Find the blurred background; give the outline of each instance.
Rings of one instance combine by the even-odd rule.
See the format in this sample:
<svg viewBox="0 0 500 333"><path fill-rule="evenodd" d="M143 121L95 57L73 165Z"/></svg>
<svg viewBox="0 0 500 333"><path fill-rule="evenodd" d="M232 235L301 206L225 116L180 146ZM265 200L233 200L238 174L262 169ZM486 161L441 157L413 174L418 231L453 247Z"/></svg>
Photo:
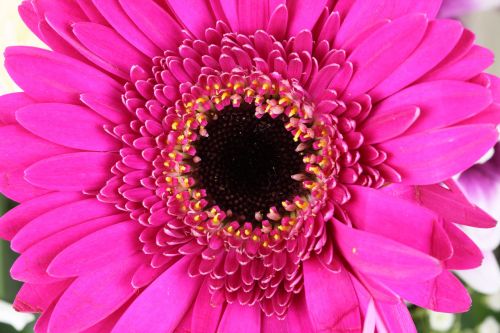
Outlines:
<svg viewBox="0 0 500 333"><path fill-rule="evenodd" d="M498 247L500 229L471 235L485 252L485 264L481 269L459 275L470 287L473 300L473 307L471 311L462 315L456 315L436 313L414 307L410 308L419 332L480 333L500 333L500 271L498 264L500 253ZM494 50L496 54L500 55L500 12L495 7L500 8L500 0L448 0L447 7L443 9L442 16L456 17L463 21L466 26L477 34L477 43ZM20 284L9 277L9 270L17 255L11 251L7 242L0 240L0 333L33 333L34 315L16 313L11 307ZM30 45L44 47L42 43L24 26L17 13L17 5L22 1L18 0L0 0L0 50L10 45ZM0 65L0 95L6 93L18 90L14 83L10 80L4 68ZM491 214L496 215L500 209L500 186L495 186L496 199L486 198L486 208L483 202L475 202L485 209L489 208ZM16 205L0 195L0 216ZM500 75L500 56L497 62L489 71L493 74ZM500 164L496 164L494 172L500 175ZM493 183L496 179L486 179L487 183ZM3 51L0 56L0 61L3 65Z"/></svg>

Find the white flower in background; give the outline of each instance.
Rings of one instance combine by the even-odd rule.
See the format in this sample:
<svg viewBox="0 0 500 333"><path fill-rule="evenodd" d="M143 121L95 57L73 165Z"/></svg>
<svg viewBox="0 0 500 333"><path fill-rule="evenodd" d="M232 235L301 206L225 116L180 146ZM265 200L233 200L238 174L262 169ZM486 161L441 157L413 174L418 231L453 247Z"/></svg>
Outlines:
<svg viewBox="0 0 500 333"><path fill-rule="evenodd" d="M446 313L441 313L437 312L429 311L429 323L431 328L435 331L441 332L445 332L451 329L452 328L455 321L455 315Z"/></svg>
<svg viewBox="0 0 500 333"><path fill-rule="evenodd" d="M485 10L493 8L500 5L500 0L444 0L441 12L441 17L457 17L468 13L474 11Z"/></svg>
<svg viewBox="0 0 500 333"><path fill-rule="evenodd" d="M489 309L494 310L492 311L500 312L500 292L495 293L497 294L490 295L485 298L486 305L487 305Z"/></svg>
<svg viewBox="0 0 500 333"><path fill-rule="evenodd" d="M496 148L496 152L490 160L483 164L479 164L462 174L459 179L459 183L470 200L482 209L494 217L498 221L500 218L500 143ZM457 273L470 287L484 294L493 294L500 291L500 268L497 260L493 252L500 244L500 224L492 229L480 229L464 228L464 230L474 241L479 246L483 253L484 259L482 266L477 269L457 272Z"/></svg>
<svg viewBox="0 0 500 333"><path fill-rule="evenodd" d="M11 304L4 301L0 299L0 322L10 325L18 331L23 330L27 325L35 320L35 316L33 314L16 312L13 308Z"/></svg>
<svg viewBox="0 0 500 333"><path fill-rule="evenodd" d="M490 316L486 318L483 322L478 328L478 333L500 333L500 326L498 322L497 322L495 318Z"/></svg>

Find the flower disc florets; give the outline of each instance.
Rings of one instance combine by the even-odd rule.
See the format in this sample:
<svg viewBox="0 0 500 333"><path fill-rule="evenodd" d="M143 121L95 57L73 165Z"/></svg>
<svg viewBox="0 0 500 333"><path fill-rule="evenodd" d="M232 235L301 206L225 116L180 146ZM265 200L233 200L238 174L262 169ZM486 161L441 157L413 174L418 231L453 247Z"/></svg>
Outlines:
<svg viewBox="0 0 500 333"><path fill-rule="evenodd" d="M146 197L141 206L132 204L137 193L144 195L144 189L126 190L130 186L124 183L119 190L125 199L122 205L146 227L142 238L145 252L152 254L153 266L161 266L177 255L199 254L190 264L190 275L210 275L210 288L215 300L253 304L258 301L267 314L284 315L294 293L300 293L302 286L301 262L310 257L312 251L325 255L327 264L332 264L332 243L327 237L325 221L336 215L343 219L343 212L335 207L348 201L350 196L345 184L356 184L379 187L385 183L384 176L398 177L396 172L383 164L387 155L364 142L363 137L356 129L357 124L367 117L371 109L370 98L365 95L352 99L342 100L338 83L308 82L307 73L315 69L316 61L326 62L328 70L339 71L353 69L345 59L345 52L334 50L324 53L322 58L311 58L310 50L300 50L295 37L281 44L262 30L251 36L225 32L226 26L219 22L217 29L207 29L207 40L185 40L177 53L169 51L164 58L155 58L152 77L136 66L131 74L136 81L126 86L125 103L138 117L129 125L132 132L140 133L140 137L123 136L134 148L122 150L123 159L114 170L131 163L132 155L137 154L153 162L152 176L137 180L142 184L150 184L156 195ZM200 60L198 50L209 50L201 59L205 66L197 69L202 73L197 77L189 73ZM273 63L267 63L258 54L273 53ZM103 197L116 182L111 181L101 193ZM125 127L120 126L115 129L115 135Z"/></svg>

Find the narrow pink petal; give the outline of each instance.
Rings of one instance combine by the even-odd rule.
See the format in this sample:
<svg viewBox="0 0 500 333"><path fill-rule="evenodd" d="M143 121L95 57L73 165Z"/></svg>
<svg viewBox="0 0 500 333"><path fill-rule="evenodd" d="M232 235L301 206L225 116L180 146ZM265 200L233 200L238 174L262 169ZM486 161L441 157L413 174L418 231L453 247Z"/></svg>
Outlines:
<svg viewBox="0 0 500 333"><path fill-rule="evenodd" d="M347 205L349 216L354 226L358 229L382 236L396 241L440 259L448 259L452 254L453 249L449 239L444 236L443 228L438 220L438 216L433 212L410 201L394 197L382 191L360 186L350 186L348 190L352 193L352 198Z"/></svg>
<svg viewBox="0 0 500 333"><path fill-rule="evenodd" d="M350 83L345 92L349 96L357 96L368 91L384 79L406 60L409 55L414 51L424 35L428 22L426 16L421 14L414 14L397 19L383 26L355 48L347 60L354 64L355 71ZM378 52L373 52L373 50L378 50Z"/></svg>
<svg viewBox="0 0 500 333"><path fill-rule="evenodd" d="M131 45L112 29L108 27L99 24L86 22L82 22L73 24L73 32L80 42L92 52L109 63L117 66L123 73L128 74L132 65L150 66L150 59Z"/></svg>
<svg viewBox="0 0 500 333"><path fill-rule="evenodd" d="M375 304L373 299L371 299L368 305L365 318L364 317L363 329L362 333L375 333L375 327L376 321L379 317L379 315L375 307Z"/></svg>
<svg viewBox="0 0 500 333"><path fill-rule="evenodd" d="M90 327L104 319L110 315L129 299L133 296L136 291L130 283L131 277L138 265L143 259L141 255L124 261L110 261L107 265L103 265L101 270L88 275L77 278L68 288L60 298L55 307L49 323L49 331L55 333L80 332Z"/></svg>
<svg viewBox="0 0 500 333"><path fill-rule="evenodd" d="M415 133L430 129L440 128L451 125L476 114L483 110L491 104L492 98L490 91L486 88L477 84L458 81L433 81L412 86L399 92L385 100L376 107L373 114L379 116L389 112L396 107L411 105L416 105L420 107L421 111L421 115L414 125L406 133ZM453 109L453 113L448 111Z"/></svg>
<svg viewBox="0 0 500 333"><path fill-rule="evenodd" d="M194 303L192 320L191 329L191 333L215 333L217 329L223 310L222 304L212 304L210 291L209 291L207 282L205 281L201 287Z"/></svg>
<svg viewBox="0 0 500 333"><path fill-rule="evenodd" d="M205 30L208 28L213 28L215 25L215 19L212 14L212 10L208 2L204 0L167 0L166 2L169 4L175 14L186 27L190 31L198 38L205 38Z"/></svg>
<svg viewBox="0 0 500 333"><path fill-rule="evenodd" d="M445 223L444 227L452 244L454 250L451 258L444 263L448 269L463 270L476 268L481 265L484 257L478 246L465 233L452 223Z"/></svg>
<svg viewBox="0 0 500 333"><path fill-rule="evenodd" d="M464 195L453 180L449 180L445 182L445 186L440 185L431 185L418 188L418 200L425 206L433 210L450 223L455 223L472 226L478 228L493 228L496 224L495 219L481 209L470 202Z"/></svg>
<svg viewBox="0 0 500 333"><path fill-rule="evenodd" d="M75 36L72 28L75 23L79 21L78 19L71 15L71 13L50 11L45 13L45 18L50 28L75 50L83 56L85 63L89 61L106 71L116 76L125 80L128 79L127 72L120 71L115 65L98 56L82 44Z"/></svg>
<svg viewBox="0 0 500 333"><path fill-rule="evenodd" d="M122 145L120 142L105 132L103 128L107 121L88 108L76 105L52 103L45 103L43 104L35 104L22 108L16 112L16 117L19 123L25 128L31 132L49 141L68 147L78 149L94 151L117 151Z"/></svg>
<svg viewBox="0 0 500 333"><path fill-rule="evenodd" d="M0 193L6 197L14 201L19 202L24 202L38 197L49 193L52 191L38 187L34 186L25 180L24 175L24 168L13 170L0 173Z"/></svg>
<svg viewBox="0 0 500 333"><path fill-rule="evenodd" d="M146 37L126 14L117 0L93 0L93 2L96 7L114 29L131 44L148 56L152 58L162 54L161 49L156 46L153 42Z"/></svg>
<svg viewBox="0 0 500 333"><path fill-rule="evenodd" d="M239 27L238 33L239 32L249 35L254 34L258 30L262 30L266 28L269 18L269 8L268 1L239 0L237 3L237 8Z"/></svg>
<svg viewBox="0 0 500 333"><path fill-rule="evenodd" d="M11 245L16 252L23 252L29 247L35 244L39 241L55 233L71 226L79 224L86 221L115 214L118 212L113 205L102 203L94 198L74 202L58 207L43 214L37 217L27 224L24 228L20 230L12 240Z"/></svg>
<svg viewBox="0 0 500 333"><path fill-rule="evenodd" d="M97 231L72 244L59 253L50 264L47 271L51 276L58 277L67 277L85 275L97 271L108 263L114 260L126 260L134 254L140 252L141 247L138 238L141 229L139 225L133 221L128 221L117 223Z"/></svg>
<svg viewBox="0 0 500 333"><path fill-rule="evenodd" d="M21 108L34 103L34 101L29 96L22 92L18 92L0 96L0 125L16 124L17 122L15 118L15 111Z"/></svg>
<svg viewBox="0 0 500 333"><path fill-rule="evenodd" d="M392 280L402 280L423 281L428 280L436 276L442 272L442 268L440 262L436 259L424 253L387 238L378 235L348 227L335 220L335 238L343 255L352 267L361 272L375 278L382 278Z"/></svg>
<svg viewBox="0 0 500 333"><path fill-rule="evenodd" d="M498 139L498 133L495 126L485 125L471 125L469 126L460 126L431 131L402 137L380 144L380 149L388 153L389 157L387 162L403 175L403 184L428 184L437 183L451 177L459 172L468 168L485 155L487 151L495 145Z"/></svg>
<svg viewBox="0 0 500 333"><path fill-rule="evenodd" d="M19 281L35 283L50 283L59 279L52 277L47 274L47 268L55 256L68 246L86 236L98 230L127 219L127 214L120 214L103 218L97 219L74 226L52 235L38 242L22 253L14 263L11 269L11 273L12 277Z"/></svg>
<svg viewBox="0 0 500 333"><path fill-rule="evenodd" d="M407 306L401 301L395 304L387 303L389 302L382 302L378 301L380 302L376 302L377 313L379 314L378 319L376 323L376 327L379 333L405 332L406 333L417 333L416 328Z"/></svg>
<svg viewBox="0 0 500 333"><path fill-rule="evenodd" d="M36 3L37 10L42 13L49 11L58 11L72 13L76 17L80 19L86 19L86 16L79 6L77 2L70 2L63 0L37 0Z"/></svg>
<svg viewBox="0 0 500 333"><path fill-rule="evenodd" d="M294 295L286 318L288 333L315 333L310 317L305 296L305 292L303 290L300 294Z"/></svg>
<svg viewBox="0 0 500 333"><path fill-rule="evenodd" d="M151 0L142 0L140 3L135 0L118 0L127 14L144 34L154 43L163 50L174 50L180 45L183 38L181 28L174 19L157 4Z"/></svg>
<svg viewBox="0 0 500 333"><path fill-rule="evenodd" d="M227 19L227 22L234 32L235 31L239 31L239 24L237 6L237 1L235 0L211 0L212 4L212 5L216 2L220 2L221 10L224 14L224 15Z"/></svg>
<svg viewBox="0 0 500 333"><path fill-rule="evenodd" d="M279 5L270 15L269 22L266 31L277 39L284 39L286 35L286 31L288 26L288 8L284 5Z"/></svg>
<svg viewBox="0 0 500 333"><path fill-rule="evenodd" d="M251 333L260 332L261 324L261 316L263 315L259 306L257 305L250 306L246 305L241 305L237 302L227 305L216 333L232 333L236 332L243 333Z"/></svg>
<svg viewBox="0 0 500 333"><path fill-rule="evenodd" d="M99 23L100 24L107 25L107 21L106 20L97 9L93 3L93 0L76 0L82 11L89 18L91 22Z"/></svg>
<svg viewBox="0 0 500 333"><path fill-rule="evenodd" d="M203 279L199 277L189 277L187 273L190 262L193 259L189 257L184 257L164 273L145 289L127 309L114 328L112 333L133 332L142 332L146 327L148 332L173 332L189 309L198 292Z"/></svg>
<svg viewBox="0 0 500 333"><path fill-rule="evenodd" d="M366 120L360 129L364 136L366 144L371 144L383 142L398 136L406 132L417 120L421 113L420 108L416 106L400 106L379 114L375 113Z"/></svg>
<svg viewBox="0 0 500 333"><path fill-rule="evenodd" d="M72 150L50 142L36 136L30 133L18 125L8 125L6 126L0 127L0 136L3 140L0 140L0 170L5 171L18 169L22 167L26 167L38 161L38 160L57 155L71 152Z"/></svg>
<svg viewBox="0 0 500 333"><path fill-rule="evenodd" d="M287 5L289 13L288 26L288 32L289 36L293 36L297 35L300 31L305 29L312 30L319 18L324 8L328 2L327 0L320 0L312 2L307 0L290 0L292 1L287 1Z"/></svg>
<svg viewBox="0 0 500 333"><path fill-rule="evenodd" d="M384 0L380 1L355 1L350 8L338 34L334 46L341 49L345 42L366 30L375 23L383 19L395 19L404 15L417 13L426 14L429 19L433 19L437 14L440 8L442 0L431 0L427 1L411 0L407 1L391 0Z"/></svg>
<svg viewBox="0 0 500 333"><path fill-rule="evenodd" d="M420 78L439 64L453 49L458 42L463 32L463 27L458 21L450 20L440 20L430 22L425 35L418 47L397 69L380 83L370 92L370 96L376 101L383 99L397 92Z"/></svg>
<svg viewBox="0 0 500 333"><path fill-rule="evenodd" d="M480 74L488 68L494 63L494 53L488 49L475 45L462 57L462 58L445 66L441 66L430 74L425 76L422 80L448 80L446 79L455 80L468 80Z"/></svg>
<svg viewBox="0 0 500 333"><path fill-rule="evenodd" d="M111 178L111 168L115 163L117 158L117 154L110 153L88 152L65 154L42 160L34 164L27 169L25 173L26 180L34 185L48 189L63 191L79 191L94 190L103 187L108 179Z"/></svg>
<svg viewBox="0 0 500 333"><path fill-rule="evenodd" d="M269 317L265 316L261 316L261 333L288 333L287 323L285 320L281 320L274 316Z"/></svg>
<svg viewBox="0 0 500 333"><path fill-rule="evenodd" d="M119 98L122 87L115 81L98 70L70 57L54 52L31 47L11 47L6 50L5 55L5 65L10 75L17 84L31 97L39 101L70 103L77 103L81 93L92 92L115 96Z"/></svg>
<svg viewBox="0 0 500 333"><path fill-rule="evenodd" d="M351 279L350 274L343 268L341 272L335 273L327 269L316 259L310 259L304 262L304 287L307 304L315 332L329 331L335 331L358 332L362 330L362 326L359 301L356 295ZM327 299L324 295L328 295Z"/></svg>
<svg viewBox="0 0 500 333"><path fill-rule="evenodd" d="M117 124L122 124L130 121L131 116L129 112L125 107L121 101L114 98L111 98L105 95L93 93L85 93L80 96L81 101L97 113L103 117Z"/></svg>
<svg viewBox="0 0 500 333"><path fill-rule="evenodd" d="M471 305L471 299L466 288L462 284L450 271L444 271L438 276L431 280L422 282L414 281L390 281L390 283L386 283L389 287L400 295L404 299L414 304L434 311L456 313L460 313L468 311Z"/></svg>
<svg viewBox="0 0 500 333"><path fill-rule="evenodd" d="M41 33L39 27L40 19L38 14L32 2L28 1L23 1L18 7L18 13L22 20L25 24L40 40L45 42L44 37Z"/></svg>
<svg viewBox="0 0 500 333"><path fill-rule="evenodd" d="M487 124L496 124L500 123L500 103L493 103L482 111L474 116L466 119L456 125L464 125Z"/></svg>
<svg viewBox="0 0 500 333"><path fill-rule="evenodd" d="M11 240L16 234L21 229L28 223L35 218L47 212L48 211L61 206L67 203L83 199L83 195L81 193L73 192L54 192L25 202L9 211L0 218L0 237L7 240Z"/></svg>
<svg viewBox="0 0 500 333"><path fill-rule="evenodd" d="M47 284L36 284L24 283L18 292L14 301L13 306L16 311L37 313L47 311L47 310L56 298L58 298L69 285L71 281L65 280Z"/></svg>

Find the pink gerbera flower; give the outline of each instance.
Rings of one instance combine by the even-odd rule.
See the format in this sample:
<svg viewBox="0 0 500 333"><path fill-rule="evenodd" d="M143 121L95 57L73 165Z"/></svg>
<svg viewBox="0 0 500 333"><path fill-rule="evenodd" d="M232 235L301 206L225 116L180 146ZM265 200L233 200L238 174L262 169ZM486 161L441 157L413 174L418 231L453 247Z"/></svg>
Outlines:
<svg viewBox="0 0 500 333"><path fill-rule="evenodd" d="M1 192L22 204L1 218L0 233L21 255L12 268L13 278L25 282L13 306L20 311L42 312L36 332L253 332L415 332L414 327L403 300L438 311L459 312L469 310L470 300L466 290L450 271L480 266L482 253L454 223L485 228L495 226L494 220L468 202L450 178L472 165L497 142L498 134L500 81L482 71L494 61L491 52L473 44L474 36L455 21L435 19L442 1L308 0L273 1L229 0L32 0L23 2L19 10L27 25L54 51L18 46L6 50L6 66L13 79L25 91L0 97L0 144Z"/></svg>

